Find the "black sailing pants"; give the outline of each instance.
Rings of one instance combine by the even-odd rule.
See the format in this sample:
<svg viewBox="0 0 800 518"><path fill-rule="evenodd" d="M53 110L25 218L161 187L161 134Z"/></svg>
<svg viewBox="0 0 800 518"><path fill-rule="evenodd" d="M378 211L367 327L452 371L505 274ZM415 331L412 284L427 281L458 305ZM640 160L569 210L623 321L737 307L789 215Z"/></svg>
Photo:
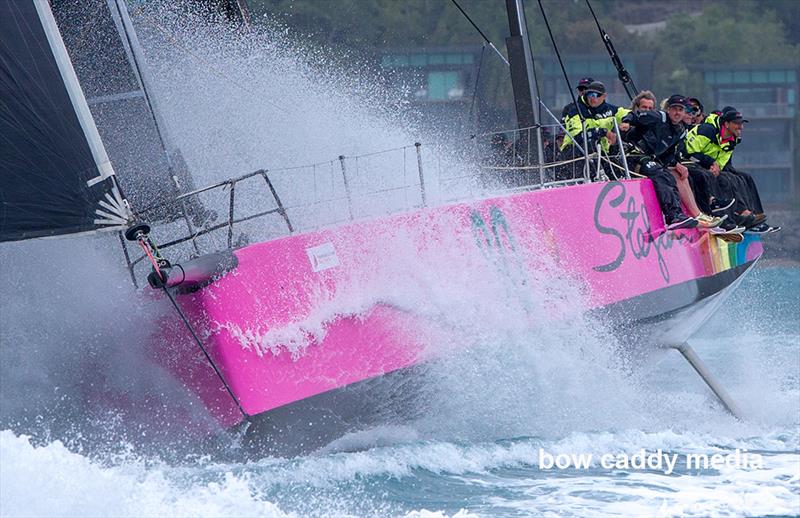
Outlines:
<svg viewBox="0 0 800 518"><path fill-rule="evenodd" d="M718 187L719 199L724 200L736 199L734 205L725 212L731 217L735 214L748 209L751 204L745 183L742 179L732 173L728 170L722 170L716 178L716 182Z"/></svg>
<svg viewBox="0 0 800 518"><path fill-rule="evenodd" d="M676 181L672 173L662 165L648 157L643 157L638 160L638 173L647 176L653 182L657 198L667 225L684 215L681 205Z"/></svg>
<svg viewBox="0 0 800 518"><path fill-rule="evenodd" d="M755 181L751 175L745 172L737 170L730 165L722 172L730 172L737 180L740 187L740 191L744 194L743 198L747 209L756 214L764 213L763 205L762 204Z"/></svg>

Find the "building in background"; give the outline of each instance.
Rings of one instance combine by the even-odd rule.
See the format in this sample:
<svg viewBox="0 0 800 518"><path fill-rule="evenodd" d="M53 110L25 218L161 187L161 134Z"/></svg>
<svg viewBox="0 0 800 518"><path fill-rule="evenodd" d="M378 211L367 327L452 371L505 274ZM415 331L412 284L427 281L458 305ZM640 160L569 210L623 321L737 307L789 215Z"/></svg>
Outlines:
<svg viewBox="0 0 800 518"><path fill-rule="evenodd" d="M410 101L422 119L436 120L451 127L463 127L468 124L480 132L514 127L513 103L509 102L505 108L488 105L482 97L485 76L477 82L481 57L481 46L454 46L404 49L381 49L378 54L380 66L389 85ZM573 54L564 56L567 72L572 83L587 75L605 83L608 89L608 101L626 107L630 101L607 54ZM542 99L555 115L559 116L563 107L571 101L570 93L566 87L560 66L554 55L536 58L536 68ZM648 53L625 55L625 64L639 88L650 89L653 77L653 55ZM548 126L556 123L544 113L542 122ZM490 52L483 59L496 59ZM478 97L474 98L477 86Z"/></svg>
<svg viewBox="0 0 800 518"><path fill-rule="evenodd" d="M712 96L706 103L707 109L719 109L728 105L736 107L750 123L745 125L742 142L737 148L733 158L736 167L751 173L756 179L763 198L770 203L786 203L797 199L800 189L796 151L798 120L798 68L794 65L752 66L694 65L692 69L701 73Z"/></svg>
<svg viewBox="0 0 800 518"><path fill-rule="evenodd" d="M474 126L476 114L475 102L476 81L480 64L481 54L481 46L441 47L380 49L377 58L388 86L412 104L412 113L418 118L417 122L424 126L442 129L462 129Z"/></svg>
<svg viewBox="0 0 800 518"><path fill-rule="evenodd" d="M627 106L631 103L619 78L617 71L607 54L568 54L563 56L565 67L573 89L578 80L584 77L590 77L605 84L607 88L607 101L616 105ZM559 116L563 107L573 101L565 82L564 76L556 56L544 56L537 59L537 71L541 70L539 79L543 101ZM623 58L625 66L639 89L651 89L653 81L653 53L626 53Z"/></svg>
<svg viewBox="0 0 800 518"><path fill-rule="evenodd" d="M739 109L750 122L745 128L743 139L734 156L735 166L754 175L767 204L785 204L800 198L800 171L796 148L798 137L798 69L795 65L751 66L709 65L692 65L691 69L705 80L707 96L703 101L708 111L730 105ZM514 126L513 108L503 110L484 104L481 87L485 78L477 82L482 48L478 46L384 49L379 52L378 60L388 84L410 101L420 125L458 132L490 131ZM605 83L608 90L608 102L626 107L630 102L607 54L571 54L564 57L566 71L572 82L588 76ZM554 56L542 56L535 61L542 100L559 117L563 107L571 101L559 63ZM653 55L647 53L625 54L625 65L640 89L651 89L653 82ZM553 119L544 113L542 121L545 125L555 124Z"/></svg>

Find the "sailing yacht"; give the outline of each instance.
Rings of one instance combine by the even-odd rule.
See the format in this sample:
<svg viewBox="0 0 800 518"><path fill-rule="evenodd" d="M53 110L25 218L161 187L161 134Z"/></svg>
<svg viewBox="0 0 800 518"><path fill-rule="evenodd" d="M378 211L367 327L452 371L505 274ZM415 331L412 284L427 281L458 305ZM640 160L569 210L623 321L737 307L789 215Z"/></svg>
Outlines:
<svg viewBox="0 0 800 518"><path fill-rule="evenodd" d="M689 338L714 312L764 252L759 235L747 235L737 244L694 229L667 232L649 179L592 183L587 177L566 185L539 183L520 190L431 207L424 197L424 175L420 167L421 207L378 218L353 218L352 200L345 198L351 216L346 223L298 233L266 170L259 170L247 176L264 178L276 207L262 213L277 215L286 223L286 236L238 247L232 238L233 216L219 224L209 223L202 210L185 208L203 190L237 183L233 180L198 190L180 178L162 187L142 184L119 146L131 144L127 137L114 141L115 130L142 124L134 133L152 132L149 167L163 172L171 180L185 174L148 88L146 68L123 0L94 2L111 42L106 58L128 64L126 82L82 80L74 65L94 56L68 52L65 42L76 36L57 22L48 0L20 0L0 5L0 242L108 231L116 232L142 247L139 259L151 263L150 285L175 304L175 325L158 326L181 335L183 346L152 354L198 395L222 425L241 432L249 449L292 454L316 449L347 433L406 419L407 395L424 366L449 354L447 349L430 347L450 334L447 325L393 302L393 287L387 285L351 310L324 314L325 303L374 284L383 271L399 271L413 256L442 257L442 279L464 257L483 259L469 267L505 277L521 297L545 261L555 264L586 293L590 312L598 313L635 347L675 347L685 355L730 410L735 406L686 343ZM141 215L163 220L177 217L151 207L180 206L192 237L202 232L191 225L192 213L206 230L228 232L227 249L172 263L162 255ZM529 80L532 73L521 0L508 0L518 8L509 15L512 31L509 46L516 97L527 91L528 110L534 104Z"/></svg>

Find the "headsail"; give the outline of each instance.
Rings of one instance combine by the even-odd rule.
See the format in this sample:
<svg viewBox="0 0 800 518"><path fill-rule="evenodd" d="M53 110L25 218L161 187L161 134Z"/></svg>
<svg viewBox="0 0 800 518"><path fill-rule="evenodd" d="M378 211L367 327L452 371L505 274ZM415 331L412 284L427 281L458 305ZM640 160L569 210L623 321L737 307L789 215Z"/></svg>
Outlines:
<svg viewBox="0 0 800 518"><path fill-rule="evenodd" d="M57 27L47 0L18 0L11 2L0 2L0 242L126 227L131 212L118 187L114 173Z"/></svg>
<svg viewBox="0 0 800 518"><path fill-rule="evenodd" d="M182 191L192 190L194 186L185 163L158 108L140 45L128 15L124 0L51 0L54 15L101 136L119 176L119 180L134 207L142 208L171 200ZM173 218L175 214L148 214L149 219Z"/></svg>

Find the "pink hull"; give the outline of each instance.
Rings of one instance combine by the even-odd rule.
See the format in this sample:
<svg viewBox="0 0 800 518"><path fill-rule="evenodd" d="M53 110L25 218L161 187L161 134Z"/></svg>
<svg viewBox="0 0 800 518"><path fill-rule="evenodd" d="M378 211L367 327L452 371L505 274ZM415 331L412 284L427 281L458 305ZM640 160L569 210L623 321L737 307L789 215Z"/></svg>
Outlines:
<svg viewBox="0 0 800 518"><path fill-rule="evenodd" d="M758 258L762 252L761 241L748 235L742 243L732 244L696 230L664 233L662 218L650 181L628 181L535 191L386 217L252 245L236 251L238 267L209 286L178 301L204 330L205 343L247 415L254 415L377 376L408 367L428 358L432 333L448 332L440 326L424 324L416 311L393 304L394 292L403 290L402 272L414 266L415 257L443 257L441 277L458 282L457 270L488 271L499 267L533 276L549 263L582 286L590 308L600 308L740 267ZM243 419L207 366L201 360L187 365L173 364L173 369L203 400L224 425L233 425ZM388 277L394 284L384 285Z"/></svg>

